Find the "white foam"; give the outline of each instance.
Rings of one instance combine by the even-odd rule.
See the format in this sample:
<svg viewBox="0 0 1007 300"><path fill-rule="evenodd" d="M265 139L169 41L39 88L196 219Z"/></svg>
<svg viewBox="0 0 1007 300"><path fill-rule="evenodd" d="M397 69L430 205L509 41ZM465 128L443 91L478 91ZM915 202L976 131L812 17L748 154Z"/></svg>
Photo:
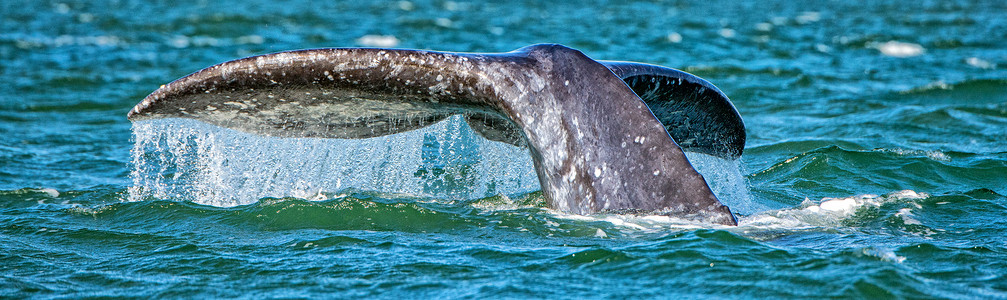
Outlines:
<svg viewBox="0 0 1007 300"><path fill-rule="evenodd" d="M856 208L862 205L862 203L858 203L855 199L851 197L852 198L835 199L824 201L817 206L808 207L809 210L813 208L831 212L838 212L847 213L851 212Z"/></svg>
<svg viewBox="0 0 1007 300"><path fill-rule="evenodd" d="M246 36L241 36L235 39L236 44L252 44L256 45L263 44L265 40L262 36L256 35L244 35Z"/></svg>
<svg viewBox="0 0 1007 300"><path fill-rule="evenodd" d="M802 12L800 15L795 18L798 24L805 24L817 22L821 20L821 15L819 12L811 11L805 11L807 12Z"/></svg>
<svg viewBox="0 0 1007 300"><path fill-rule="evenodd" d="M769 211L746 217L742 216L739 220L739 227L766 228L784 228L795 229L821 227L839 227L842 221L854 216L861 208L870 207L878 207L891 202L924 199L930 195L909 190L904 190L886 194L882 196L870 194L866 194L840 198L824 198L818 202L807 199L798 207L793 208Z"/></svg>
<svg viewBox="0 0 1007 300"><path fill-rule="evenodd" d="M407 11L411 11L415 9L415 4L409 1L400 1L396 3L398 4L397 5L400 10Z"/></svg>
<svg viewBox="0 0 1007 300"><path fill-rule="evenodd" d="M861 253L866 256L874 257L884 261L899 263L904 262L906 258L902 256L899 256L889 249L885 249L873 247L869 247L861 249Z"/></svg>
<svg viewBox="0 0 1007 300"><path fill-rule="evenodd" d="M911 225L922 225L922 223L914 218L913 219L914 215L912 213L912 209L910 208L902 208L894 215L900 217L903 221L904 224Z"/></svg>
<svg viewBox="0 0 1007 300"><path fill-rule="evenodd" d="M886 152L895 154L901 156L924 156L932 160L946 162L951 161L951 157L941 151L937 150L909 150L898 148L894 149L879 149L874 151Z"/></svg>
<svg viewBox="0 0 1007 300"><path fill-rule="evenodd" d="M918 208L923 207L911 201L929 197L929 195L909 190L904 190L881 195L866 194L839 198L824 198L819 201L806 199L799 207L761 212L748 216L741 215L738 219L739 225L735 227L661 215L607 214L595 214L583 215L566 213L547 208L543 208L552 218L586 223L605 222L611 226L604 226L607 235L611 235L613 228L625 236L636 236L652 234L661 234L673 231L704 229L715 229L731 231L747 236L756 237L774 236L784 232L811 230L833 229L845 227L843 221L855 216L864 207L879 207L888 203L906 201ZM903 208L894 215L903 219L906 224L921 224L913 217L911 208ZM876 256L883 259L899 262L897 257L878 252ZM559 227L559 223L546 219L546 226Z"/></svg>
<svg viewBox="0 0 1007 300"><path fill-rule="evenodd" d="M830 46L820 43L819 43L815 45L815 49L820 52L823 53L830 53L832 52L832 48Z"/></svg>
<svg viewBox="0 0 1007 300"><path fill-rule="evenodd" d="M446 18L438 18L436 19L435 20L435 24L438 26L448 28L452 27L453 23L452 19Z"/></svg>
<svg viewBox="0 0 1007 300"><path fill-rule="evenodd" d="M883 55L902 58L918 56L923 54L925 50L922 46L918 44L895 41L889 41L887 42L876 45L877 48Z"/></svg>
<svg viewBox="0 0 1007 300"><path fill-rule="evenodd" d="M970 57L966 59L966 63L971 66L978 68L985 69L991 69L996 68L996 64L990 62L986 60L976 57Z"/></svg>
<svg viewBox="0 0 1007 300"><path fill-rule="evenodd" d="M630 236L643 235L655 233L665 233L671 231L692 230L706 228L729 229L734 227L717 224L700 222L662 215L607 214L597 214L585 215L571 214L549 209L543 209L555 218L587 223L602 222L608 223L621 233ZM547 221L548 223L557 224L556 222ZM604 228L610 228L605 225Z"/></svg>
<svg viewBox="0 0 1007 300"><path fill-rule="evenodd" d="M397 37L390 35L366 35L361 37L356 40L357 43L363 46L370 47L381 47L386 48L391 47L395 47L399 45L400 41Z"/></svg>
<svg viewBox="0 0 1007 300"><path fill-rule="evenodd" d="M104 47L121 46L127 44L124 40L116 36L103 35L99 36L83 36L62 35L55 37L34 37L20 38L15 41L15 46L22 49L27 49L45 47L83 46L97 46Z"/></svg>
<svg viewBox="0 0 1007 300"><path fill-rule="evenodd" d="M726 38L732 38L736 36L736 31L732 29L728 28L723 28L719 30L718 29L718 33L721 37Z"/></svg>
<svg viewBox="0 0 1007 300"><path fill-rule="evenodd" d="M678 43L682 42L683 38L684 37L680 34L676 32L672 32L667 35L667 40L672 43Z"/></svg>
<svg viewBox="0 0 1007 300"><path fill-rule="evenodd" d="M43 193L52 198L58 198L60 194L57 189L47 188L43 188L39 189L34 189L31 191L39 192Z"/></svg>

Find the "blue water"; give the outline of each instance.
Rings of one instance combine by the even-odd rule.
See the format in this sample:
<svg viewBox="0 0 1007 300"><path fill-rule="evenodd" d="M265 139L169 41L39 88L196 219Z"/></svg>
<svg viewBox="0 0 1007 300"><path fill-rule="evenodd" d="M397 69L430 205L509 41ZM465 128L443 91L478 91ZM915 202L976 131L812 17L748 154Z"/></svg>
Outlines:
<svg viewBox="0 0 1007 300"><path fill-rule="evenodd" d="M0 298L109 297L203 298L207 297L546 298L811 297L892 298L1007 298L1007 111L1007 3L1000 1L846 2L745 1L479 2L447 1L342 2L192 1L166 4L131 1L8 1L0 3L0 192ZM250 55L317 47L379 46L472 52L502 52L542 42L566 44L596 59L640 61L682 69L711 81L729 95L745 120L749 139L742 160L733 163L691 155L723 200L740 214L738 228L694 224L653 216L613 215L574 216L546 209L528 160L518 149L480 139L455 121L399 136L362 141L270 139L179 120L131 124L124 116L134 104L162 84L214 64Z"/></svg>

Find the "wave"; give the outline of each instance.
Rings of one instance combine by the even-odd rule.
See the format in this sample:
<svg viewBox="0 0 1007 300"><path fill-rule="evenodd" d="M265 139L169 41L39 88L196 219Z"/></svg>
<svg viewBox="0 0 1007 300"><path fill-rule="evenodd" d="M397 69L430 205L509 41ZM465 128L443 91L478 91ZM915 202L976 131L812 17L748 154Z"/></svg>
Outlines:
<svg viewBox="0 0 1007 300"><path fill-rule="evenodd" d="M1007 183L1003 177L994 175L1007 169L1000 158L1001 154L981 154L952 151L892 148L856 149L863 146L850 144L853 149L842 146L830 145L829 141L802 141L796 140L758 147L754 150L765 156L769 155L773 159L756 166L760 169L747 176L752 185L752 191L757 197L780 202L776 208L798 205L794 200L806 197L817 198L831 197L835 195L878 194L909 187L937 192L949 192L969 190L981 187L1000 189Z"/></svg>
<svg viewBox="0 0 1007 300"><path fill-rule="evenodd" d="M1007 95L1007 79L970 79L954 83L947 83L940 81L902 91L897 92L884 96L882 99L931 105L938 104L963 105L973 105L980 104L991 105L1002 104L1004 99Z"/></svg>
<svg viewBox="0 0 1007 300"><path fill-rule="evenodd" d="M739 221L739 226L746 226L769 229L779 228L794 229L832 227L845 227L856 222L858 218L873 218L868 211L896 202L916 201L930 197L930 195L909 190L904 190L881 195L865 194L840 198L824 198L819 201L812 201L806 198L799 207L764 212L744 218ZM920 224L918 220L912 218L911 208L901 208L894 216L901 217L905 224Z"/></svg>
<svg viewBox="0 0 1007 300"><path fill-rule="evenodd" d="M739 216L739 227L731 227L702 223L665 216L641 214L608 214L574 215L547 209L540 191L515 197L497 196L465 201L453 201L349 190L338 194L328 194L327 200L311 200L296 198L264 198L251 204L231 207L215 207L187 201L159 200L125 202L125 189L104 188L90 191L57 191L50 189L23 189L0 192L0 199L6 199L3 210L41 210L95 218L131 227L164 230L185 230L186 224L209 224L208 229L237 228L265 232L295 230L364 231L384 232L431 233L439 232L461 234L491 229L543 237L572 237L606 239L649 238L697 230L723 230L758 240L775 239L783 236L811 231L824 232L839 230L857 231L866 228L893 228L915 235L930 235L940 233L940 229L929 227L929 211L952 203L956 205L976 204L950 196L934 196L909 190L894 192L879 196L867 194L838 198L826 198L816 201L806 199L796 207L765 211ZM1004 198L989 189L970 192L967 199L996 206L996 200Z"/></svg>
<svg viewBox="0 0 1007 300"><path fill-rule="evenodd" d="M433 199L393 196L363 192L349 193L321 201L292 198L265 198L249 205L218 208L185 201L160 200L122 202L125 189L101 188L83 191L55 191L47 189L25 189L0 191L4 204L20 200L32 205L0 207L1 217L2 232L13 239L2 247L16 254L27 250L72 261L96 263L118 271L91 277L109 285L131 284L137 281L184 282L186 274L222 272L267 278L290 276L304 279L332 272L369 276L359 268L381 270L382 282L395 281L396 270L427 276L448 270L459 276L477 275L476 269L548 276L584 276L588 283L599 278L657 278L690 288L688 294L716 294L722 287L699 284L716 278L729 285L735 277L767 276L773 282L795 284L811 280L817 294L830 289L835 296L881 289L914 296L913 288L943 275L913 271L923 261L934 261L937 269L961 272L960 261L996 269L1002 226L983 227L973 221L993 221L1004 209L1005 197L987 189L937 196L911 191L810 200L797 207L742 216L738 227L683 223L667 217L639 215L568 215L545 209L539 192L514 198L498 197L447 203ZM962 275L976 280L972 285L983 287L999 279L974 272ZM757 289L760 295L818 296L795 290L777 291ZM95 261L87 257L97 254L127 258ZM151 278L150 274L174 273L173 278ZM115 274L128 274L135 277L123 283ZM990 241L955 245L957 240ZM18 258L16 265L32 264L32 260ZM973 212L985 212L983 216L974 220ZM888 241L895 235L904 237L896 242ZM666 274L692 274L696 276L670 276ZM641 293L665 293L643 289ZM960 293L938 289L949 295Z"/></svg>

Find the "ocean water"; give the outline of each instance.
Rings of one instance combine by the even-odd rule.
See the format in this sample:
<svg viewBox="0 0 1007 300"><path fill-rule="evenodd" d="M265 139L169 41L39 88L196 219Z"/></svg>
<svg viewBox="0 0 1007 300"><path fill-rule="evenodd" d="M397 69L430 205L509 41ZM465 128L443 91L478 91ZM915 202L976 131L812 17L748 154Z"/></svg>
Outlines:
<svg viewBox="0 0 1007 300"><path fill-rule="evenodd" d="M172 3L100 1L0 1L0 278L0 298L114 297L201 298L209 297L550 298L1007 298L1007 55L1007 5L1002 1L689 1L604 1L542 4L536 1L344 1L179 1ZM689 155L720 197L739 214L739 227L722 227L644 215L570 215L546 209L524 150L481 139L455 119L415 132L360 141L262 138L183 119L130 123L125 112L160 85L210 65L246 56L302 48L372 46L475 52L500 52L544 42L565 44L596 59L640 61L682 69L709 80L731 97L747 124L748 144L740 161L724 161L697 154Z"/></svg>

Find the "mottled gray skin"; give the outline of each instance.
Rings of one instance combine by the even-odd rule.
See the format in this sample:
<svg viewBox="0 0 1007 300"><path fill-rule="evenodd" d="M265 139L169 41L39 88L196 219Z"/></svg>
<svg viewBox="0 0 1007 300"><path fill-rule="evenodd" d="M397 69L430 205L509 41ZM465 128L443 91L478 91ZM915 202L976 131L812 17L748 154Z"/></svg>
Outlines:
<svg viewBox="0 0 1007 300"><path fill-rule="evenodd" d="M549 44L531 46L503 54L467 54L404 50L347 48L292 51L236 60L210 67L161 87L138 104L128 115L131 120L173 117L192 118L230 128L263 135L297 137L364 138L416 129L460 113L476 131L490 139L528 146L549 207L562 211L581 214L609 211L649 212L734 226L737 219L715 197L701 175L694 170L679 147L640 97L606 66L571 48Z"/></svg>

